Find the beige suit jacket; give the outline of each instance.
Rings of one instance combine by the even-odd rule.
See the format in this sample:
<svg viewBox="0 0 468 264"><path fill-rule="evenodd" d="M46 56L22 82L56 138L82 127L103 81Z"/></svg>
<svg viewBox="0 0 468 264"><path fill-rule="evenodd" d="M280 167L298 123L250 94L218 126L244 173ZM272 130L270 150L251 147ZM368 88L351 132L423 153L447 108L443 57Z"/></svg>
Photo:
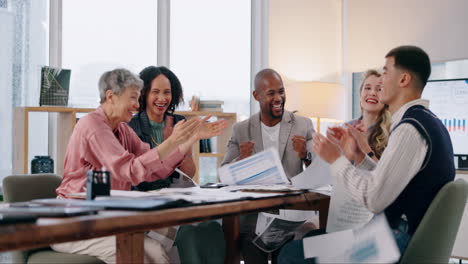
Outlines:
<svg viewBox="0 0 468 264"><path fill-rule="evenodd" d="M311 120L308 118L297 115L285 110L280 126L279 139L279 155L287 177L291 178L303 171L303 162L299 157L296 151L294 151L291 138L296 135L303 136L307 139L307 150L312 152L312 134L315 133ZM232 136L228 143L228 150L222 163L222 165L235 161L239 158L240 151L239 147L241 142L251 141L255 142L254 149L254 154L264 150L261 130L260 115L259 113L253 115L248 119L235 124L233 127L233 131Z"/></svg>

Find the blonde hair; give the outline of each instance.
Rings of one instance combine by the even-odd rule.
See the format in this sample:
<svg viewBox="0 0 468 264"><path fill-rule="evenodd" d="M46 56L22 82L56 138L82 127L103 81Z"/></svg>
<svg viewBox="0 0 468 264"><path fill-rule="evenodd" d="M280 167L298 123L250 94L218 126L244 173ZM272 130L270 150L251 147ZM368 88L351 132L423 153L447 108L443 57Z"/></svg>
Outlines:
<svg viewBox="0 0 468 264"><path fill-rule="evenodd" d="M369 145L375 154L379 160L383 152L387 145L388 141L390 127L391 121L391 115L388 109L388 105L385 105L379 114L377 121L374 126L372 126L368 132L368 141ZM360 92L361 94L366 79L371 76L375 76L379 77L382 75L376 70L371 69L366 72L362 83L360 87Z"/></svg>

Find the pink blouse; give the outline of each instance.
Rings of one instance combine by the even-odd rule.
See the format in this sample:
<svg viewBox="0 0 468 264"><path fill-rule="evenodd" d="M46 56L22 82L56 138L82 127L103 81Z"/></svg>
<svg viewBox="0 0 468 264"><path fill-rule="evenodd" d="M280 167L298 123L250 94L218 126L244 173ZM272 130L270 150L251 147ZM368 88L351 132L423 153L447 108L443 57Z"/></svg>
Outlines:
<svg viewBox="0 0 468 264"><path fill-rule="evenodd" d="M149 181L149 182L168 177L181 162L184 156L178 148L174 151L164 160L160 160L157 148L151 149L148 144L141 141L133 130L125 123L120 123L113 132L103 109L100 106L97 110L80 119L75 127L67 147L64 165L64 173L61 185L56 190L58 196L65 197L69 193L84 192L86 184L86 174L88 170L99 170L104 166L111 174L111 189L120 190L130 190L131 185L136 185L144 181Z"/></svg>

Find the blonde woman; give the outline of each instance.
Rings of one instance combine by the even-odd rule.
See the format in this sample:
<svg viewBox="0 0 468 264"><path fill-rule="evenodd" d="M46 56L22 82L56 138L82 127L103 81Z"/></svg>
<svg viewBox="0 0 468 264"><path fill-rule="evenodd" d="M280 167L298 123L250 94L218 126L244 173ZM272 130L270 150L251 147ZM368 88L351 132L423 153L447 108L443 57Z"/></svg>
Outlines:
<svg viewBox="0 0 468 264"><path fill-rule="evenodd" d="M389 135L391 116L387 106L380 102L379 96L381 89L381 74L375 70L368 70L365 75L363 82L360 88L360 104L362 113L361 117L346 124L350 131L356 139L357 145L362 152L370 157L375 161L378 161L387 144Z"/></svg>

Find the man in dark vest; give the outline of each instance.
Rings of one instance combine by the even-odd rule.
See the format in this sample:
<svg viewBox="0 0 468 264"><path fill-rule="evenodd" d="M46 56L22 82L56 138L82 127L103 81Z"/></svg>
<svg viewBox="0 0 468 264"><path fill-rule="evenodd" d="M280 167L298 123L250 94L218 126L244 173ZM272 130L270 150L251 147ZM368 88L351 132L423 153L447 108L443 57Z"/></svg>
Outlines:
<svg viewBox="0 0 468 264"><path fill-rule="evenodd" d="M314 151L331 165L333 177L342 184L353 198L375 213L384 212L396 238L401 254L405 250L411 236L415 232L427 209L439 190L447 183L454 179L455 173L452 144L447 130L439 119L428 109L429 101L420 98L431 71L429 56L421 48L413 46L400 46L390 51L386 56L386 60L382 77L382 91L380 95L380 100L389 106L392 117L391 131L387 147L377 164L370 158L373 153L362 153L356 146L357 131L354 127L332 129L336 135L328 134L328 138L318 134L313 136ZM356 166L352 165L343 155L342 150L352 156ZM332 141L340 143L334 145Z"/></svg>

